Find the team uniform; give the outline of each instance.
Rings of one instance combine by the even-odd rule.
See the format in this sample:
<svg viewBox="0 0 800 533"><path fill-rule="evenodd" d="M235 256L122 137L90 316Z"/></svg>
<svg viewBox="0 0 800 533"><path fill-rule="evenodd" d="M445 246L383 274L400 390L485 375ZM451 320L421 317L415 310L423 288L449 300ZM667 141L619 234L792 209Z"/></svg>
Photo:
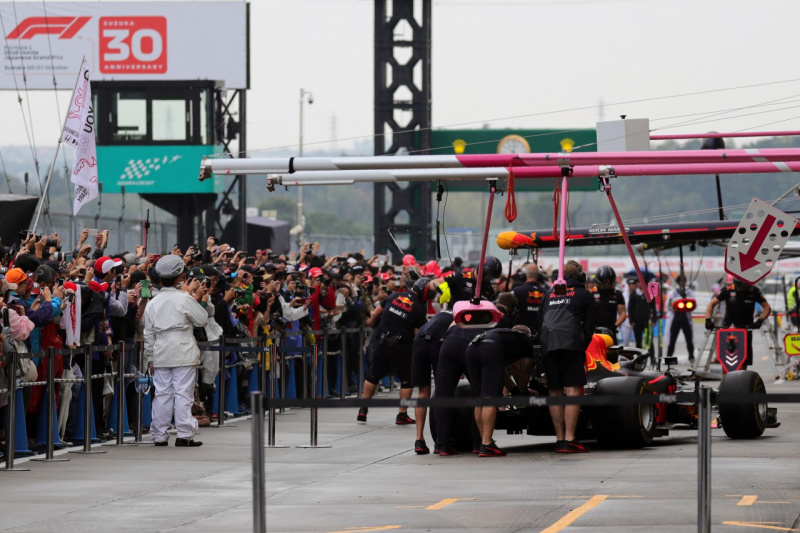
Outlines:
<svg viewBox="0 0 800 533"><path fill-rule="evenodd" d="M375 385L391 371L400 378L401 388L411 388L411 349L415 330L423 326L426 321L426 311L425 306L413 292L398 292L390 295L380 304L385 308L381 314L380 321L373 335L372 342L372 359L366 380Z"/></svg>
<svg viewBox="0 0 800 533"><path fill-rule="evenodd" d="M722 326L727 329L732 326L736 328L747 328L753 325L753 319L756 303L764 304L766 300L760 290L754 286L750 286L744 290L740 290L733 284L729 284L721 289L714 297L720 302L726 302L725 313ZM752 331L746 331L747 345L747 356L746 365L753 365Z"/></svg>
<svg viewBox="0 0 800 533"><path fill-rule="evenodd" d="M556 295L554 289L549 290L544 297L540 312L543 361L549 388L553 390L568 387L580 387L586 384L585 365L585 351L592 339L596 325L597 306L593 300L592 293L586 290L583 284L571 278L567 278L567 290L565 295Z"/></svg>
<svg viewBox="0 0 800 533"><path fill-rule="evenodd" d="M494 328L486 331L473 339L468 346L465 355L473 395L477 397L501 397L503 392L505 368L523 357L531 357L533 346L532 338L525 334L509 329Z"/></svg>
<svg viewBox="0 0 800 533"><path fill-rule="evenodd" d="M477 334L475 330L460 328L452 325L446 332L441 346L435 379L436 385L435 397L440 398L454 398L458 382L462 374L466 375L468 380L470 379L466 362L466 349ZM450 440L452 421L452 409L438 407L434 410L436 419L437 439L437 445L441 455L447 455L450 448Z"/></svg>
<svg viewBox="0 0 800 533"><path fill-rule="evenodd" d="M518 301L517 311L516 316L513 322L514 325L525 325L533 332L538 332L540 323L539 318L540 307L546 291L544 287L534 281L529 281L524 284L514 288L513 292Z"/></svg>
<svg viewBox="0 0 800 533"><path fill-rule="evenodd" d="M679 334L683 331L686 341L690 362L694 361L693 329L691 318L691 312L676 312L672 311L672 319L670 329L670 336L668 346L667 357L672 357L675 350L675 344ZM678 299L685 298L694 298L693 290L687 288L683 290L683 294L676 288L671 291L668 297L668 302L672 302Z"/></svg>
<svg viewBox="0 0 800 533"><path fill-rule="evenodd" d="M475 297L475 290L477 282L476 274L473 270L468 272L460 272L452 274L444 278L444 283L439 287L443 294L439 301L442 303L450 303L451 306L458 301L462 301L469 300ZM481 296L488 298L492 295L492 288L491 283L483 283L481 288L482 292ZM446 288L441 286L446 284Z"/></svg>
<svg viewBox="0 0 800 533"><path fill-rule="evenodd" d="M615 289L612 291L597 291L592 293L596 307L597 327L605 327L612 331L614 339L616 340L617 330L616 322L618 317L618 305L625 307L625 300L621 291Z"/></svg>
<svg viewBox="0 0 800 533"><path fill-rule="evenodd" d="M441 346L448 328L453 321L453 313L442 311L434 316L419 329L413 341L412 352L411 385L415 387L431 385L431 376L436 370Z"/></svg>

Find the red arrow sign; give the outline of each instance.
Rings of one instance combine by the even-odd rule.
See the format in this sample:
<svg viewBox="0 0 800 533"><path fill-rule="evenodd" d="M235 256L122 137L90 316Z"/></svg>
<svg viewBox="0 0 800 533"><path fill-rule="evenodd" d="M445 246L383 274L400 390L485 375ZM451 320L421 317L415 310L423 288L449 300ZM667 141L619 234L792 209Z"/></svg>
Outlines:
<svg viewBox="0 0 800 533"><path fill-rule="evenodd" d="M773 215L768 214L762 224L747 253L739 252L740 266L743 272L760 264L760 261L756 257L760 250L763 243L769 234L776 219Z"/></svg>

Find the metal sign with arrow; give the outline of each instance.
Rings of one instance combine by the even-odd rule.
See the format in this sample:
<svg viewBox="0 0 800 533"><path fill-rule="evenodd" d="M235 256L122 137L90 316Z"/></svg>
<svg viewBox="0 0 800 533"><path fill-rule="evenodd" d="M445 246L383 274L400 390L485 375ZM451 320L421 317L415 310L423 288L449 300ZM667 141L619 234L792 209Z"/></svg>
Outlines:
<svg viewBox="0 0 800 533"><path fill-rule="evenodd" d="M769 274L797 224L797 219L754 197L728 244L725 255L725 271L750 284L754 284Z"/></svg>

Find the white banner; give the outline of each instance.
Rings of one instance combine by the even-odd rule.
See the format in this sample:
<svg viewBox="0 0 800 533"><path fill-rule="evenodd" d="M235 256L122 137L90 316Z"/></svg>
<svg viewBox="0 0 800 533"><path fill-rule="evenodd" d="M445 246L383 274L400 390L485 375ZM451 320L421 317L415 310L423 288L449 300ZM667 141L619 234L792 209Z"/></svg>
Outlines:
<svg viewBox="0 0 800 533"><path fill-rule="evenodd" d="M89 82L89 67L84 60L81 65L80 73L75 85L69 107L62 134L62 141L76 148L78 147L81 127L85 118L85 114L87 99L87 95L90 91Z"/></svg>
<svg viewBox="0 0 800 533"><path fill-rule="evenodd" d="M90 66L87 61L83 66L70 108L67 124L74 120L71 124L79 126L76 150L73 166L71 181L75 185L74 196L73 213L77 215L82 206L99 196L98 185L97 154L94 127L94 114L92 102L90 79ZM73 137L65 128L61 139L70 142Z"/></svg>
<svg viewBox="0 0 800 533"><path fill-rule="evenodd" d="M0 72L0 89L23 87L22 74L24 69L28 89L53 89L53 77L59 88L66 89L72 84L75 66L85 57L97 68L94 81L127 80L216 80L233 89L248 88L248 46L247 37L248 11L246 2L215 2L32 2L0 3L0 18L5 29L3 66Z"/></svg>

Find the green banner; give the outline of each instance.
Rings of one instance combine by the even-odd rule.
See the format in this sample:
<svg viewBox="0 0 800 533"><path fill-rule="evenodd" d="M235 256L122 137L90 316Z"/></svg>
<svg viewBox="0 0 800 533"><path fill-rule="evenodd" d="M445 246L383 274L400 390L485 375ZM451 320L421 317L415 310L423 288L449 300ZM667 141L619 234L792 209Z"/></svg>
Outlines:
<svg viewBox="0 0 800 533"><path fill-rule="evenodd" d="M518 129L454 129L431 131L432 155L514 153L553 153L563 151L562 142L571 143L574 152L596 152L596 131L592 129L569 130L565 129L542 129L538 130ZM553 190L557 178L552 179L520 179L515 182L515 190L536 191ZM448 181L448 188L452 191L485 191L486 187L485 182L465 181ZM571 190L591 190L597 187L597 178L574 178L569 181Z"/></svg>
<svg viewBox="0 0 800 533"><path fill-rule="evenodd" d="M222 146L195 145L171 145L141 146L130 145L126 146L97 146L98 157L99 177L104 193L119 193L124 185L126 193L189 193L220 193L223 187L222 178L216 176L202 182L198 180L200 165L203 156L222 153Z"/></svg>

